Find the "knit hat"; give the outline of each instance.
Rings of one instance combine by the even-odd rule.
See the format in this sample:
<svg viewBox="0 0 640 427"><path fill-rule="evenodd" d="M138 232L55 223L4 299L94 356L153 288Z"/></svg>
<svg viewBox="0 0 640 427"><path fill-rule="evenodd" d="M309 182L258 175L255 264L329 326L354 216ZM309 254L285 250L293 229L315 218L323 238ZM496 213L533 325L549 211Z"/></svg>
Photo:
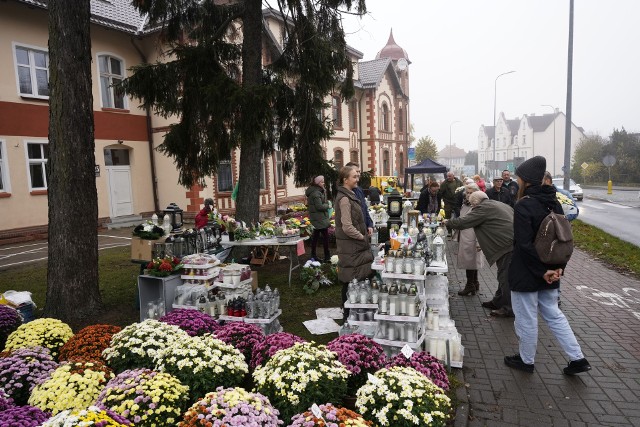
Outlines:
<svg viewBox="0 0 640 427"><path fill-rule="evenodd" d="M516 169L515 174L523 180L523 181L535 184L541 184L543 179L546 168L546 159L541 156L535 156L520 164Z"/></svg>

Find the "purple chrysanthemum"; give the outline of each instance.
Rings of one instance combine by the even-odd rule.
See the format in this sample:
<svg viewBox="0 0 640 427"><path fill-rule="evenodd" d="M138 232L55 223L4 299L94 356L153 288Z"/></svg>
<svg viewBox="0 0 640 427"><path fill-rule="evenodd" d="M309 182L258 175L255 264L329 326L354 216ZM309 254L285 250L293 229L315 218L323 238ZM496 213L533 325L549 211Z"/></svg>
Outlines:
<svg viewBox="0 0 640 427"><path fill-rule="evenodd" d="M0 305L0 349L4 348L6 341L9 335L19 327L22 323L22 318L19 312L15 309L7 305Z"/></svg>
<svg viewBox="0 0 640 427"><path fill-rule="evenodd" d="M229 322L214 333L215 337L233 346L243 354L247 363L250 362L254 347L265 339L265 337L262 331L258 326L251 324L239 322Z"/></svg>
<svg viewBox="0 0 640 427"><path fill-rule="evenodd" d="M372 374L384 366L386 360L383 348L377 343L370 338L360 334L349 334L338 337L327 344L327 349L336 353L339 361L349 370L351 374L348 380L348 393L352 395L366 382L368 373Z"/></svg>
<svg viewBox="0 0 640 427"><path fill-rule="evenodd" d="M50 418L50 415L35 407L29 406L17 406L8 409L2 412L0 418L0 427L13 427L17 426L24 427L37 427Z"/></svg>
<svg viewBox="0 0 640 427"><path fill-rule="evenodd" d="M0 358L0 386L14 401L16 405L26 405L31 390L37 385L45 381L58 366L47 348L40 347L31 347L14 350L6 357Z"/></svg>
<svg viewBox="0 0 640 427"><path fill-rule="evenodd" d="M205 334L211 334L221 327L219 323L211 316L196 310L184 309L175 309L159 319L160 321L168 324L175 325L185 331L191 336L201 336Z"/></svg>
<svg viewBox="0 0 640 427"><path fill-rule="evenodd" d="M447 391L449 390L450 386L449 380L444 366L438 359L426 352L415 352L408 360L404 355L399 354L390 359L387 363L385 367L390 368L395 366L410 367L421 373L431 380L436 385Z"/></svg>
<svg viewBox="0 0 640 427"><path fill-rule="evenodd" d="M259 366L264 365L277 351L291 347L297 342L305 342L305 340L291 333L281 332L282 333L277 333L266 336L264 340L256 344L253 349L250 366L252 370Z"/></svg>

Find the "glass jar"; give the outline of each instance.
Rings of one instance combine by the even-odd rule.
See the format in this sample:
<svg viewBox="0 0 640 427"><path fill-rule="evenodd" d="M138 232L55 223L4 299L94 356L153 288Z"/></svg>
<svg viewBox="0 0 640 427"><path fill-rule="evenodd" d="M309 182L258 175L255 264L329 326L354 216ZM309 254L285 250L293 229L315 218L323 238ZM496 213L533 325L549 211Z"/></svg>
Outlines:
<svg viewBox="0 0 640 427"><path fill-rule="evenodd" d="M395 341L396 339L396 327L394 322L388 322L387 325L387 339L391 341Z"/></svg>
<svg viewBox="0 0 640 427"><path fill-rule="evenodd" d="M414 270L414 265L413 258L409 256L404 257L403 268L403 272L406 274L413 274Z"/></svg>
<svg viewBox="0 0 640 427"><path fill-rule="evenodd" d="M387 291L386 293L386 285L383 285L383 288L384 292L379 293L379 299L378 303L379 311L380 314L387 314L388 312L389 306L388 308L389 302L389 295Z"/></svg>
<svg viewBox="0 0 640 427"><path fill-rule="evenodd" d="M418 303L417 290L414 283L409 289L407 297L407 315L414 317L418 315L417 310Z"/></svg>
<svg viewBox="0 0 640 427"><path fill-rule="evenodd" d="M405 332L405 341L408 342L412 342L412 343L417 341L417 323L408 322L404 324Z"/></svg>
<svg viewBox="0 0 640 427"><path fill-rule="evenodd" d="M414 257L414 274L420 276L424 274L425 268L425 264L423 259L421 255L418 251Z"/></svg>
<svg viewBox="0 0 640 427"><path fill-rule="evenodd" d="M372 284L371 291L371 303L376 304L378 304L379 296L380 291L379 286L377 279L374 279Z"/></svg>
<svg viewBox="0 0 640 427"><path fill-rule="evenodd" d="M398 274L402 274L404 270L404 257L396 257L394 267L394 273Z"/></svg>
<svg viewBox="0 0 640 427"><path fill-rule="evenodd" d="M369 291L368 287L364 284L363 284L359 286L358 295L358 299L359 303L363 304L367 304L369 301Z"/></svg>
<svg viewBox="0 0 640 427"><path fill-rule="evenodd" d="M394 316L398 314L398 291L395 283L393 283L389 291L389 315L390 315Z"/></svg>
<svg viewBox="0 0 640 427"><path fill-rule="evenodd" d="M395 259L395 255L394 251L389 251L385 259L385 270L388 272L393 272L394 270Z"/></svg>

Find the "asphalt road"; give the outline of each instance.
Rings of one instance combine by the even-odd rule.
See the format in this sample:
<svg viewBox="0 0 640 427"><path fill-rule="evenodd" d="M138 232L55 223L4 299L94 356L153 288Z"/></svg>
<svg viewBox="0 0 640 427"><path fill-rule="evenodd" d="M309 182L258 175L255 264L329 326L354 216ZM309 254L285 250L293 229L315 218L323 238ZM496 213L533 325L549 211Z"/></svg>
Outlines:
<svg viewBox="0 0 640 427"><path fill-rule="evenodd" d="M607 194L607 190L603 189L584 189L585 197L582 202L577 202L580 210L578 218L584 222L599 228L608 233L630 243L640 247L640 192L638 189L632 190L624 190L614 189L612 194Z"/></svg>

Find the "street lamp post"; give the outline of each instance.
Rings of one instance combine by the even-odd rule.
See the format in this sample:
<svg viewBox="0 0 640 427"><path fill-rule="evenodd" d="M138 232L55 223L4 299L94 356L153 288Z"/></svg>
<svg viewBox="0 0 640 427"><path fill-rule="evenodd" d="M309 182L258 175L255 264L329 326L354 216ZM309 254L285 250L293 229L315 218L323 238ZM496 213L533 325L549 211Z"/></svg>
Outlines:
<svg viewBox="0 0 640 427"><path fill-rule="evenodd" d="M493 155L494 169L491 175L495 175L496 171L496 146L497 142L496 121L496 109L497 87L497 80L502 76L516 72L513 70L507 72L500 74L495 78L494 85L494 100L493 123L494 132L493 151Z"/></svg>
<svg viewBox="0 0 640 427"><path fill-rule="evenodd" d="M552 108L554 117L553 118L553 127L554 125L553 131L554 135L553 136L553 175L555 178L556 172L556 108L551 105L547 104L540 105L544 107L548 107Z"/></svg>
<svg viewBox="0 0 640 427"><path fill-rule="evenodd" d="M452 167L452 128L453 124L458 123L460 123L460 121L454 121L450 124L449 147L449 168L451 171Z"/></svg>

